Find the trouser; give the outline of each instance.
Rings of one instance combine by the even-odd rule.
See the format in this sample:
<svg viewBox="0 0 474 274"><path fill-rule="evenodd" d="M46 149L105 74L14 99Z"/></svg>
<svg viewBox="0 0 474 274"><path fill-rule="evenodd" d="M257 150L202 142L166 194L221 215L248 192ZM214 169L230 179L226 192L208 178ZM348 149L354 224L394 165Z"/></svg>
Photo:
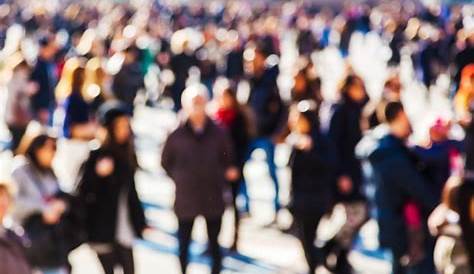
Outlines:
<svg viewBox="0 0 474 274"><path fill-rule="evenodd" d="M234 221L234 246L237 246L238 241L239 237L240 217L240 214L239 209L237 203L237 198L240 191L240 187L243 182L239 180L239 181L231 183L233 197L233 201Z"/></svg>
<svg viewBox="0 0 474 274"><path fill-rule="evenodd" d="M212 270L211 274L217 274L221 272L222 266L222 253L218 242L218 238L221 228L221 217L215 218L206 218L207 231L208 237L210 256L211 254L212 264L211 268ZM186 273L186 270L189 263L189 247L191 243L192 232L195 219L181 219L177 221L179 225L178 230L179 252L179 257L182 273Z"/></svg>
<svg viewBox="0 0 474 274"><path fill-rule="evenodd" d="M265 152L266 156L266 163L268 167L270 176L274 185L275 193L274 202L273 200L275 211L278 212L281 207L279 199L279 183L277 175L277 168L274 157L275 155L275 145L271 139L267 137L263 138L259 138L253 141L250 146L249 153L249 159L252 152L257 149L261 149Z"/></svg>
<svg viewBox="0 0 474 274"><path fill-rule="evenodd" d="M309 269L309 273L314 274L315 271L318 265L321 264L321 258L317 248L314 243L317 235L316 231L321 218L322 218L323 214L316 214L315 216L309 217L301 217L295 216L294 222L297 228L298 232L298 237L301 244L303 248L305 256Z"/></svg>
<svg viewBox="0 0 474 274"><path fill-rule="evenodd" d="M98 254L98 258L103 268L105 274L114 274L114 270L116 266L118 266L123 269L123 274L134 274L134 263L133 252L131 248L125 247L117 243L113 245L111 252L106 253L102 254Z"/></svg>

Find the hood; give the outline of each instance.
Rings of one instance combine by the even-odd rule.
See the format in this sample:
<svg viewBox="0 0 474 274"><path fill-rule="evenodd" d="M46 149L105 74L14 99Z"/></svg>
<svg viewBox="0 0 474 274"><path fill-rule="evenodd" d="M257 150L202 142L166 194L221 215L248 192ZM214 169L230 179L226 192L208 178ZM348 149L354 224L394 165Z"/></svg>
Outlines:
<svg viewBox="0 0 474 274"><path fill-rule="evenodd" d="M356 157L361 160L368 160L369 156L378 148L380 144L380 140L389 134L389 129L387 125L382 124L365 133L364 136L357 145L355 149Z"/></svg>
<svg viewBox="0 0 474 274"><path fill-rule="evenodd" d="M396 155L404 152L406 149L402 141L390 134L388 134L379 140L377 144L368 155L367 159L373 164L381 162L388 158L392 158Z"/></svg>

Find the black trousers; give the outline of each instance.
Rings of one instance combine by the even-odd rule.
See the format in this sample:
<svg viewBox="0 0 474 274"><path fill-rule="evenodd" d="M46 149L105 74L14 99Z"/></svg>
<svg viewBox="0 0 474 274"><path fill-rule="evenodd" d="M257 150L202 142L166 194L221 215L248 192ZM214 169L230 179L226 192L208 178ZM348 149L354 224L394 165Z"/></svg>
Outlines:
<svg viewBox="0 0 474 274"><path fill-rule="evenodd" d="M321 254L315 245L314 245L317 235L316 231L319 223L323 215L323 213L319 214L315 214L314 216L294 216L294 222L298 231L298 238L303 248L306 259L309 269L309 273L313 274L318 266L322 263Z"/></svg>
<svg viewBox="0 0 474 274"><path fill-rule="evenodd" d="M212 261L212 274L219 274L222 268L222 253L218 242L218 238L221 228L221 218L210 219L206 218L207 231L209 244L208 244L211 257ZM178 220L179 226L178 230L179 252L179 257L182 273L186 273L186 269L189 263L189 248L191 241L193 227L195 219L189 220Z"/></svg>
<svg viewBox="0 0 474 274"><path fill-rule="evenodd" d="M114 244L111 252L104 254L98 254L98 258L103 268L105 274L114 274L114 267L118 266L123 269L123 274L134 274L134 263L133 252L131 248L127 248L117 243Z"/></svg>

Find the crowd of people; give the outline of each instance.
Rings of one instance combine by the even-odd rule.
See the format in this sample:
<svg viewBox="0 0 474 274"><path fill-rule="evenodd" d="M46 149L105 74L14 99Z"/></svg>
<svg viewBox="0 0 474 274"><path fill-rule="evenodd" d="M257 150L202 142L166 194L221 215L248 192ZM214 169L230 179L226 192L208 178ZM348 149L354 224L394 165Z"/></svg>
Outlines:
<svg viewBox="0 0 474 274"><path fill-rule="evenodd" d="M208 255L212 258L211 274L221 273L225 254L218 241L225 207L233 207L235 223L234 240L229 252L239 251L239 224L242 217L252 217L252 202L246 186L244 168L256 149L263 151L275 194L273 199L274 219L268 226L279 228L278 214L288 208L294 223L282 231L295 235L300 242L311 274L320 266L335 274L355 273L348 258L361 228L371 217L378 221L380 247L390 252L393 274L474 273L474 108L474 6L470 4L423 4L416 1L369 1L362 3L347 1L208 1L184 3L177 1L0 1L0 54L3 91L7 93L5 121L11 137L8 148L15 156L10 182L0 186L0 274L66 274L72 271L67 254L85 243L96 253L105 274L113 274L118 266L125 274L134 274L133 244L150 229L135 184L135 173L141 168L136 153L132 123L136 105L173 110L180 123L165 140L160 159L162 168L175 184L175 213L178 225L179 260L182 273L186 272L194 222L199 215L205 219L208 237ZM441 86L450 109L433 118L423 140L413 139L412 121L421 117L410 117L412 88L422 88L428 98ZM87 144L88 151L83 161L67 163L71 186L65 190L53 165L57 145L62 139ZM361 60L353 41L358 37L376 37L385 50L377 56L364 56L382 63L385 70L376 75L365 70L374 60ZM337 204L345 210L345 223L334 237L316 245L317 230L322 218L331 214ZM289 204L282 204L275 152L278 145L289 147L290 191ZM326 66L324 52L333 51L341 62L335 67Z"/></svg>

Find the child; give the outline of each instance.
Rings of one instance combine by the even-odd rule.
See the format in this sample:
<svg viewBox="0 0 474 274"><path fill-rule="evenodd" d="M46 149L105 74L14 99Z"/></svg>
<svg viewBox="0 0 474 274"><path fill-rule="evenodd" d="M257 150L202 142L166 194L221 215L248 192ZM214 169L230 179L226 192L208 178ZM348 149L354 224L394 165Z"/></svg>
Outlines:
<svg viewBox="0 0 474 274"><path fill-rule="evenodd" d="M13 231L5 227L4 222L5 217L7 214L11 204L12 198L6 184L0 183L0 274L30 274L31 272L25 257L21 238Z"/></svg>

